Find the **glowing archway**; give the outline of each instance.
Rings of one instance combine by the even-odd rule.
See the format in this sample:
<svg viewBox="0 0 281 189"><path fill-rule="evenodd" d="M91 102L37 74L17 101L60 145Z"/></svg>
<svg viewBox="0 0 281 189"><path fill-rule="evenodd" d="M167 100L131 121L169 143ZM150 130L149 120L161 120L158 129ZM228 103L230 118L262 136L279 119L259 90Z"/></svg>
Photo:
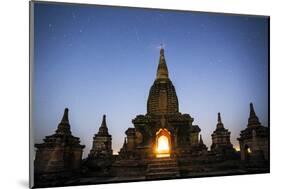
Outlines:
<svg viewBox="0 0 281 189"><path fill-rule="evenodd" d="M171 141L170 132L168 130L164 129L160 129L156 134L156 150L155 148L156 157L170 157L171 149Z"/></svg>
<svg viewBox="0 0 281 189"><path fill-rule="evenodd" d="M168 137L163 135L159 137L157 143L157 152L160 153L168 153L169 151L169 144Z"/></svg>

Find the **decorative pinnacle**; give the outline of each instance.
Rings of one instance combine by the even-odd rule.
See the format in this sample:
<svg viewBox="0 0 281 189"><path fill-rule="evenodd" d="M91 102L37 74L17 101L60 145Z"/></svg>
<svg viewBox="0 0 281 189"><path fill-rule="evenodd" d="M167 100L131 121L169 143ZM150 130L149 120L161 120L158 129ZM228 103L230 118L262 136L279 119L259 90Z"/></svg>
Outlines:
<svg viewBox="0 0 281 189"><path fill-rule="evenodd" d="M160 56L164 56L164 50L162 42L160 45Z"/></svg>
<svg viewBox="0 0 281 189"><path fill-rule="evenodd" d="M65 123L64 124L66 123L69 124L68 114L69 110L68 108L65 108L64 113L62 118L61 123Z"/></svg>
<svg viewBox="0 0 281 189"><path fill-rule="evenodd" d="M252 101L250 104L250 117L256 117L256 115L253 105Z"/></svg>
<svg viewBox="0 0 281 189"><path fill-rule="evenodd" d="M218 119L217 128L224 128L224 126L221 119L221 115L219 111L218 113L218 117L217 121Z"/></svg>
<svg viewBox="0 0 281 189"><path fill-rule="evenodd" d="M102 123L101 126L107 127L106 122L106 115L103 115Z"/></svg>
<svg viewBox="0 0 281 189"><path fill-rule="evenodd" d="M106 115L103 115L103 117L101 125L99 129L99 132L98 133L102 135L108 135L108 130L106 122Z"/></svg>
<svg viewBox="0 0 281 189"><path fill-rule="evenodd" d="M220 112L218 112L218 123L222 123L221 118Z"/></svg>
<svg viewBox="0 0 281 189"><path fill-rule="evenodd" d="M250 114L248 120L248 127L256 126L260 125L259 119L256 115L254 108L253 103L250 103Z"/></svg>
<svg viewBox="0 0 281 189"><path fill-rule="evenodd" d="M165 59L164 54L164 50L161 46L160 53L160 55L158 67L157 72L157 79L168 79L168 70Z"/></svg>
<svg viewBox="0 0 281 189"><path fill-rule="evenodd" d="M61 122L60 122L56 131L56 133L65 134L71 134L69 121L68 116L68 112L69 112L68 108L65 108L63 116Z"/></svg>

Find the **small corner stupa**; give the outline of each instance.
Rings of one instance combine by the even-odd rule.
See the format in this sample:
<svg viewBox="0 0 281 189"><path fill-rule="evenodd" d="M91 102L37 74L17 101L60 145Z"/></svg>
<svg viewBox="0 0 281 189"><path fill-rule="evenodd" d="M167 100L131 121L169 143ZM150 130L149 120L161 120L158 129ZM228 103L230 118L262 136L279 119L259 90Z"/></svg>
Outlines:
<svg viewBox="0 0 281 189"><path fill-rule="evenodd" d="M55 177L56 173L58 173L60 178L67 177L70 175L72 175L76 172L79 172L83 150L85 146L80 144L80 139L72 135L69 122L68 115L69 109L65 108L63 117L59 124L57 129L53 135L47 136L45 137L44 142L39 144L35 144L36 149L35 166L35 175L48 176L52 175Z"/></svg>
<svg viewBox="0 0 281 189"><path fill-rule="evenodd" d="M93 143L92 148L89 155L90 158L110 158L112 155L112 136L109 134L107 125L106 120L106 115L103 115L103 117L101 125L98 132L93 138Z"/></svg>
<svg viewBox="0 0 281 189"><path fill-rule="evenodd" d="M103 115L101 126L99 128L98 133L94 135L93 140L92 149L91 149L87 159L86 160L86 164L90 169L95 170L95 171L100 169L105 171L106 173L107 171L107 167L111 166L113 153L112 148L112 136L109 134L107 125L106 120L106 115Z"/></svg>
<svg viewBox="0 0 281 189"><path fill-rule="evenodd" d="M224 128L224 124L222 122L221 115L219 111L218 116L218 120L217 118L218 123L217 123L215 131L211 134L212 140L211 151L222 155L230 155L235 152L235 149L234 149L230 139L231 132Z"/></svg>
<svg viewBox="0 0 281 189"><path fill-rule="evenodd" d="M250 103L250 114L248 120L247 128L246 129L241 131L240 136L238 139L240 145L241 159L242 160L250 160L248 161L255 160L269 160L269 151L268 153L269 145L268 140L269 134L268 127L262 126L255 112L254 107L252 103Z"/></svg>

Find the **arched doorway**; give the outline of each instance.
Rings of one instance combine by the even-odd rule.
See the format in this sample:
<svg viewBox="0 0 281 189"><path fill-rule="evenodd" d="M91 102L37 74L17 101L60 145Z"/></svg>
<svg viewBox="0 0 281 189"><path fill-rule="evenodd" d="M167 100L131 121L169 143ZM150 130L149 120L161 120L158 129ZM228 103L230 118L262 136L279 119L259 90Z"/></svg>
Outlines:
<svg viewBox="0 0 281 189"><path fill-rule="evenodd" d="M156 134L156 150L155 148L156 157L160 158L161 157L170 157L171 149L171 139L170 132L166 129L159 129L159 130Z"/></svg>

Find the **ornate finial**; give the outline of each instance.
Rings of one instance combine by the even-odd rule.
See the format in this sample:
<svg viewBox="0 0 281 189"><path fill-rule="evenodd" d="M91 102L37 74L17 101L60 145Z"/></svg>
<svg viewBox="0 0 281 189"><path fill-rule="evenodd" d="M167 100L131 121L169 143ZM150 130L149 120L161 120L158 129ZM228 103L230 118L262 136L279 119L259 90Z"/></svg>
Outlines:
<svg viewBox="0 0 281 189"><path fill-rule="evenodd" d="M106 115L103 115L101 127L107 127L106 120Z"/></svg>
<svg viewBox="0 0 281 189"><path fill-rule="evenodd" d="M102 123L106 125L106 115L103 115L103 118Z"/></svg>
<svg viewBox="0 0 281 189"><path fill-rule="evenodd" d="M221 128L225 127L224 126L221 119L221 115L219 111L218 113L218 117L217 122L218 120L217 127L218 129Z"/></svg>
<svg viewBox="0 0 281 189"><path fill-rule="evenodd" d="M69 123L68 115L69 109L67 108L65 108L64 113L62 118L61 123Z"/></svg>
<svg viewBox="0 0 281 189"><path fill-rule="evenodd" d="M253 105L252 101L250 104L250 117L255 117L256 115Z"/></svg>
<svg viewBox="0 0 281 189"><path fill-rule="evenodd" d="M169 75L168 77L168 70L165 59L164 54L164 50L162 46L162 45L161 43L160 56L157 72L157 79L168 79Z"/></svg>
<svg viewBox="0 0 281 189"><path fill-rule="evenodd" d="M162 43L160 45L160 55L163 56L164 56L164 47Z"/></svg>
<svg viewBox="0 0 281 189"><path fill-rule="evenodd" d="M99 129L99 134L108 135L108 130L106 122L106 115L103 115L103 117L101 125Z"/></svg>
<svg viewBox="0 0 281 189"><path fill-rule="evenodd" d="M60 122L56 131L56 133L65 134L71 134L69 121L68 116L68 112L69 112L68 108L65 108L63 116L61 122Z"/></svg>
<svg viewBox="0 0 281 189"><path fill-rule="evenodd" d="M218 123L222 123L221 118L220 112L218 112Z"/></svg>
<svg viewBox="0 0 281 189"><path fill-rule="evenodd" d="M257 126L261 125L260 124L259 119L256 115L254 108L253 103L250 103L250 114L248 120L248 127Z"/></svg>

